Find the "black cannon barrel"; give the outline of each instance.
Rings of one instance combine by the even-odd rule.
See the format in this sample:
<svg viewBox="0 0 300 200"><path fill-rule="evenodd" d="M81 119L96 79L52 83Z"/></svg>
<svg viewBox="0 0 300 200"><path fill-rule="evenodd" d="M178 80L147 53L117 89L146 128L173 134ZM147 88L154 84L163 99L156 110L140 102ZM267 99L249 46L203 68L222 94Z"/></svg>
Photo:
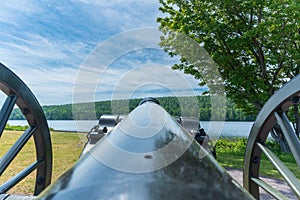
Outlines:
<svg viewBox="0 0 300 200"><path fill-rule="evenodd" d="M59 179L42 193L38 198L43 199L136 199L243 199L252 199L249 193L231 178L223 168L218 165L217 161L202 148L198 143L194 141L192 136L181 127L165 110L155 103L150 101L140 105L134 110L124 119L109 133L98 142L91 150L81 157L73 167L62 175Z"/></svg>

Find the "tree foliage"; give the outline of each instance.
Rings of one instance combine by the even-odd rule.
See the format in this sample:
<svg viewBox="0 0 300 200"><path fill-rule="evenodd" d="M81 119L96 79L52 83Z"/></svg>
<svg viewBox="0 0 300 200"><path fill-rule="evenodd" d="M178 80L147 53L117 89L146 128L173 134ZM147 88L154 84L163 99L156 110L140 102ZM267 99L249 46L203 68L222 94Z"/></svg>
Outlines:
<svg viewBox="0 0 300 200"><path fill-rule="evenodd" d="M180 103L177 97L165 97L157 98L163 108L169 113L173 116L177 116L177 117L182 115L181 110L182 106L190 108L189 113L200 113L199 119L202 121L219 120L224 120L224 113L226 112L225 120L230 121L253 121L255 116L248 115L244 115L241 110L236 108L234 103L228 99L225 106L221 108L219 107L212 109L212 98L209 96L197 96L196 99L198 102L198 106L194 106L194 101L189 101L189 97L180 97L185 99ZM133 99L129 100L114 100L118 102L107 101L95 102L95 110L97 119L94 119L94 116L89 112L84 112L89 109L90 104L84 104L80 104L81 112L75 114L81 114L75 118L77 119L86 120L96 120L103 114L112 114L112 105L123 105L129 103L126 113L131 111L138 106L142 99ZM42 106L43 110L48 121L49 120L72 120L74 119L72 111L72 104L68 104L64 105L58 105ZM23 120L24 117L19 109L14 109L10 117L11 120ZM181 105L183 101L186 105ZM212 111L214 114L212 120ZM116 113L119 114L125 114L123 113ZM194 110L198 108L200 110ZM85 107L87 108L85 111Z"/></svg>
<svg viewBox="0 0 300 200"><path fill-rule="evenodd" d="M194 40L207 51L218 66L219 71L223 79L227 96L231 98L236 104L240 108L248 114L257 114L269 97L286 82L298 74L300 70L300 42L299 38L300 30L300 6L299 1L291 0L209 0L160 0L161 5L160 10L165 14L157 19L164 34L162 38L161 45L171 56L177 55L174 45L174 32L179 32L185 34ZM207 81L202 78L202 71L196 69L193 63L183 56L179 54L182 63L173 65L173 69L184 70L184 72L193 75L200 80L200 84L206 84Z"/></svg>

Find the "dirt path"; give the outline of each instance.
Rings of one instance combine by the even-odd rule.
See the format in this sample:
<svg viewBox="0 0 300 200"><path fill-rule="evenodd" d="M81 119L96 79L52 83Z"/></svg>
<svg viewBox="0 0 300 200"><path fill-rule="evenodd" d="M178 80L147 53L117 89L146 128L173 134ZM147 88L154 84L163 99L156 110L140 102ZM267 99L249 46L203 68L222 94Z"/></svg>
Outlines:
<svg viewBox="0 0 300 200"><path fill-rule="evenodd" d="M263 177L261 179L263 180L274 187L275 188L279 189L280 192L290 199L297 199L293 192L291 191L289 187L284 181L278 179ZM231 169L227 169L227 171L236 181L242 185L243 185L243 173L241 170ZM261 189L260 188L261 195L261 199L267 200L271 199L275 199L273 197L268 194L268 193Z"/></svg>

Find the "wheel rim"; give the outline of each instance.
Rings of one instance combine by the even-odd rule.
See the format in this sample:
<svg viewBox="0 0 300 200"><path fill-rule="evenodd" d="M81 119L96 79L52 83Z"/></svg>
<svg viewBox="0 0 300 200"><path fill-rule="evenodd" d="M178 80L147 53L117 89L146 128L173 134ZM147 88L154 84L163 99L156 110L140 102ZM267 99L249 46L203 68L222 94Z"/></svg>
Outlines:
<svg viewBox="0 0 300 200"><path fill-rule="evenodd" d="M7 96L0 112L0 136L1 136L7 123L9 117L15 105L19 107L28 123L29 127L19 138L13 146L4 154L0 160L0 175L2 175L30 138L33 137L34 141L36 156L36 160L28 166L25 166L23 170L11 178L0 186L0 193L5 193L32 172L35 171L36 175L34 195L38 195L44 188L50 184L52 172L52 150L49 129L43 112L36 98L27 86L10 70L0 63L0 90Z"/></svg>
<svg viewBox="0 0 300 200"><path fill-rule="evenodd" d="M285 180L298 199L300 199L300 182L295 176L280 160L277 156L264 145L269 133L276 123L279 124L287 141L289 147L299 167L300 167L300 143L289 120L288 119L285 112L295 103L292 99L300 96L300 75L298 75L285 85L272 96L261 110L251 129L246 149L244 165L244 187L257 199L259 199L259 187L262 188L274 197L278 199L282 199L286 198L279 191L263 181L259 178L260 158L263 152L269 160L282 176Z"/></svg>

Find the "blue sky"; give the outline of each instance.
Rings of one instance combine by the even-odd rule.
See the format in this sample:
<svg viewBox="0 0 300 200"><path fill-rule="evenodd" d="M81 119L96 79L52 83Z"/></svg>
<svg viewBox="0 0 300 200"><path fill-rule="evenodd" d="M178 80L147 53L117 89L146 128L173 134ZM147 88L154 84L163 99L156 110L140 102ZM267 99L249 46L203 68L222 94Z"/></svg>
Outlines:
<svg viewBox="0 0 300 200"><path fill-rule="evenodd" d="M42 105L61 104L73 103L74 87L78 83L80 70L93 59L97 56L97 48L112 48L108 46L104 47L105 41L114 41L110 38L117 38L125 32L153 27L158 27L156 19L160 14L158 0L112 0L108 1L100 0L23 0L0 1L0 61L16 73L31 89ZM174 94L176 78L159 72L157 66L168 68L178 60L172 59L158 47L148 46L151 48L133 49L115 58L106 68L105 73L97 69L97 80L92 82L97 84L94 88L94 93L89 100L105 100L121 97L114 94L118 89L131 94L126 97L161 96ZM199 94L204 90L197 86L197 81L190 76L185 76L181 74L190 85L195 94ZM190 88L181 87L177 82L175 95L188 95L184 91ZM149 39L137 34L135 38L145 40ZM90 81L90 77L86 77L86 82ZM96 58L98 64L102 60ZM149 70L151 66L156 70ZM166 73L174 73L166 70ZM135 83L131 82L135 78Z"/></svg>

